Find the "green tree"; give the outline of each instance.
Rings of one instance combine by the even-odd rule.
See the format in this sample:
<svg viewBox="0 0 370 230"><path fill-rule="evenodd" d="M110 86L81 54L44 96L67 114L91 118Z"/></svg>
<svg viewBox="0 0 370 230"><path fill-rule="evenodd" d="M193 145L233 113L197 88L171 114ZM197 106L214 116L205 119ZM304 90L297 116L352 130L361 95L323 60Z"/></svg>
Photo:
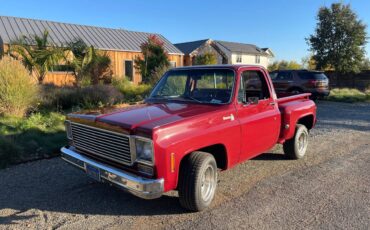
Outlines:
<svg viewBox="0 0 370 230"><path fill-rule="evenodd" d="M169 61L166 52L164 48L163 43L156 35L151 35L146 42L141 45L141 50L143 55L143 59L140 56L135 59L135 68L139 71L142 76L142 81L145 83L151 83L151 75L155 70L157 68L162 66L169 67Z"/></svg>
<svg viewBox="0 0 370 230"><path fill-rule="evenodd" d="M301 65L295 61L288 61L282 60L279 62L280 61L276 61L269 65L268 68L269 71L280 70L289 70L302 69L302 65Z"/></svg>
<svg viewBox="0 0 370 230"><path fill-rule="evenodd" d="M278 61L274 61L271 65L270 63L267 68L268 68L268 71L274 71L279 69L279 62Z"/></svg>
<svg viewBox="0 0 370 230"><path fill-rule="evenodd" d="M314 70L316 69L316 65L315 61L312 56L312 55L304 57L301 60L301 64L303 68L310 70Z"/></svg>
<svg viewBox="0 0 370 230"><path fill-rule="evenodd" d="M363 70L370 70L370 59L369 58L365 58L361 64L360 69Z"/></svg>
<svg viewBox="0 0 370 230"><path fill-rule="evenodd" d="M93 84L98 84L100 80L107 81L111 79L112 74L110 69L111 59L107 55L96 50L93 46L89 46L81 39L77 39L67 44L67 50L69 51L69 55L67 55L66 60L67 64L71 66L76 80L76 84L79 86L83 80L89 80Z"/></svg>
<svg viewBox="0 0 370 230"><path fill-rule="evenodd" d="M214 53L210 52L207 52L201 55L196 56L195 60L194 61L194 65L210 65L217 64L217 57Z"/></svg>
<svg viewBox="0 0 370 230"><path fill-rule="evenodd" d="M102 81L105 83L111 83L112 79L112 72L110 67L111 63L111 59L110 58L107 54L103 53L95 52L92 61L88 64L87 68L91 81L92 84L95 85Z"/></svg>
<svg viewBox="0 0 370 230"><path fill-rule="evenodd" d="M49 43L49 34L46 29L42 35L42 36L35 35L27 37L28 36L24 36L14 41L10 44L9 54L15 58L21 60L24 65L31 73L35 74L39 84L41 84L49 70L54 66L58 64L65 56L64 49L57 47L53 44Z"/></svg>
<svg viewBox="0 0 370 230"><path fill-rule="evenodd" d="M338 72L343 73L354 72L358 72L365 53L366 35L366 26L358 17L356 13L352 11L350 5L345 5L341 3L333 3L330 8L326 7L320 7L317 17L317 26L315 32L306 39L310 47L310 50L314 53L313 58L315 60L317 69L333 69Z"/></svg>
<svg viewBox="0 0 370 230"><path fill-rule="evenodd" d="M288 64L287 69L293 70L302 69L302 65L298 63L295 61L290 61Z"/></svg>

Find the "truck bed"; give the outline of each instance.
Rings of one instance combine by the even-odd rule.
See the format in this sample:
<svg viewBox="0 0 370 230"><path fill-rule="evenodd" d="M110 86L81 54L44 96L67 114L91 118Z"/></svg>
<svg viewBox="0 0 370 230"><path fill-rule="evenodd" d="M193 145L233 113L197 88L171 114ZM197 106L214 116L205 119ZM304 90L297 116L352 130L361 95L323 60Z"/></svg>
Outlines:
<svg viewBox="0 0 370 230"><path fill-rule="evenodd" d="M311 94L309 93L304 93L302 94L294 95L290 96L280 97L277 99L278 107L281 113L281 130L278 142L283 143L294 136L295 129L295 125L300 123L305 124L308 129L312 128L316 122L316 116L312 114L316 114L316 107L315 103L311 100L309 98ZM305 117L305 120L300 120L300 117Z"/></svg>

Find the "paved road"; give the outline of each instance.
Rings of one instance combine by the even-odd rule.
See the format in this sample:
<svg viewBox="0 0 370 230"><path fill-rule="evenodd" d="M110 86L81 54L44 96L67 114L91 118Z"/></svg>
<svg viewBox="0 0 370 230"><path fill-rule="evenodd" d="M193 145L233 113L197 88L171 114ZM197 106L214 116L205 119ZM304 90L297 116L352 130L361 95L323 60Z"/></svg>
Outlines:
<svg viewBox="0 0 370 230"><path fill-rule="evenodd" d="M305 228L348 229L370 229L370 143L370 104L350 104L319 102L319 122L316 128L311 134L311 140L306 159L298 161L288 160L283 157L281 147L277 147L271 151L221 174L218 191L213 206L202 213L188 213L179 207L175 192L166 194L160 199L149 201L142 200L103 184L96 183L77 170L67 165L59 159L44 160L16 166L0 171L0 229L22 229L26 228L41 229L155 229L167 228L186 229L192 228L207 229L226 229L239 228L262 229L301 229Z"/></svg>

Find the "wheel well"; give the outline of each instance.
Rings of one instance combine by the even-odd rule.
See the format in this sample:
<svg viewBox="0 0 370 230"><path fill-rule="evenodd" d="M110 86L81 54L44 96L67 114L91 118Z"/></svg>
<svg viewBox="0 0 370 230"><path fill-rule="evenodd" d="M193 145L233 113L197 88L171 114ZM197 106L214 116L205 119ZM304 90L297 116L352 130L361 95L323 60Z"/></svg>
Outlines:
<svg viewBox="0 0 370 230"><path fill-rule="evenodd" d="M201 151L209 153L213 155L216 161L217 165L218 168L223 169L227 169L227 152L225 146L221 144L216 144L198 150L196 151Z"/></svg>
<svg viewBox="0 0 370 230"><path fill-rule="evenodd" d="M227 169L227 152L225 146L222 144L217 144L205 147L195 150L196 151L200 151L209 153L213 155L216 161L217 165L217 167L224 170ZM180 169L181 167L181 163L182 165L183 161L190 153L185 156L182 159L180 163Z"/></svg>
<svg viewBox="0 0 370 230"><path fill-rule="evenodd" d="M305 116L299 119L297 123L298 124L300 124L305 125L308 130L309 130L313 127L314 121L314 116L312 115L308 115L306 116Z"/></svg>

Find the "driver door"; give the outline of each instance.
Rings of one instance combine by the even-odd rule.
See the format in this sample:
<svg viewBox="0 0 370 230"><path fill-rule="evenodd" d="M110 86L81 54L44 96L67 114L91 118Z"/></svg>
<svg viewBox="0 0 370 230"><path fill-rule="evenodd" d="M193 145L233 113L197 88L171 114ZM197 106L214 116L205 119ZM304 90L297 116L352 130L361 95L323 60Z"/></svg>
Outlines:
<svg viewBox="0 0 370 230"><path fill-rule="evenodd" d="M258 69L254 70L248 70L242 71L240 78L238 95L237 114L241 127L241 154L240 161L249 159L273 147L277 141L280 131L280 113L277 105L276 105L271 93L270 87L267 81L266 76L261 70Z"/></svg>

